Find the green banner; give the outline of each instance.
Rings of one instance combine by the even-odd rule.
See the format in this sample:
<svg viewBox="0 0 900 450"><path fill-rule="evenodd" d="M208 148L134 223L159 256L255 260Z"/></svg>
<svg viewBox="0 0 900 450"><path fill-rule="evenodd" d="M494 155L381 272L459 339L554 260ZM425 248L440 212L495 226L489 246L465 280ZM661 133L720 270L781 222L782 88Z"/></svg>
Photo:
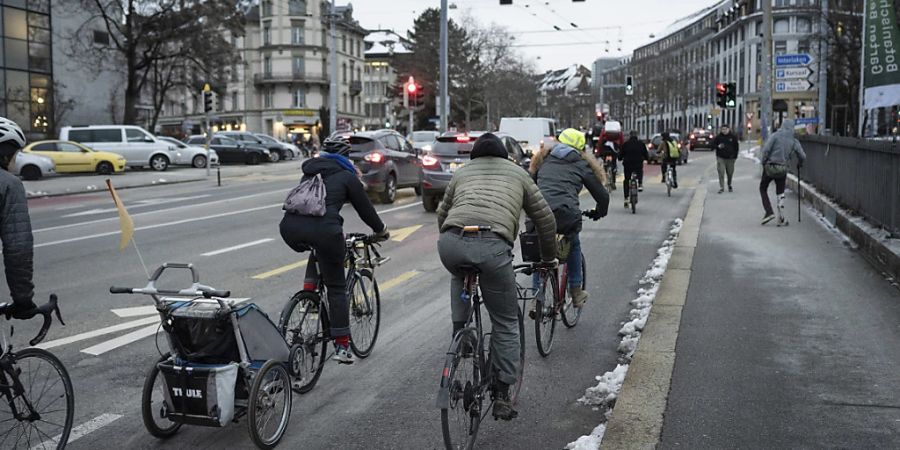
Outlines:
<svg viewBox="0 0 900 450"><path fill-rule="evenodd" d="M863 58L864 62L863 85L865 89L864 101L865 109L891 106L900 104L900 51L900 31L898 27L894 4L894 0L866 0L865 9L864 29L865 37Z"/></svg>

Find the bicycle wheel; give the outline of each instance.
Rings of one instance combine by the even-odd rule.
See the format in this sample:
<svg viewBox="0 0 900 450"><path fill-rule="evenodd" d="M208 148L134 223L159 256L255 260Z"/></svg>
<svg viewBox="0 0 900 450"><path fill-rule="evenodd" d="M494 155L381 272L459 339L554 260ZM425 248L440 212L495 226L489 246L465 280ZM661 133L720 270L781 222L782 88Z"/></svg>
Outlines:
<svg viewBox="0 0 900 450"><path fill-rule="evenodd" d="M469 449L473 448L482 417L482 409L484 398L483 380L486 380L487 373L477 353L479 344L477 335L474 328L466 328L460 332L459 339L455 340L448 352L442 372L441 385L438 401L441 412L442 432L445 446L447 450Z"/></svg>
<svg viewBox="0 0 900 450"><path fill-rule="evenodd" d="M370 355L376 341L380 322L380 297L376 281L371 271L364 270L358 272L350 278L348 285L348 300L350 311L350 327L351 335L350 346L354 354L360 358L365 358Z"/></svg>
<svg viewBox="0 0 900 450"><path fill-rule="evenodd" d="M292 362L295 382L293 386L294 390L301 394L307 393L314 387L322 372L327 354L327 342L325 338L319 311L320 301L318 294L308 291L300 291L291 298L282 313L279 323L279 328L289 347L296 343L302 346L298 361Z"/></svg>
<svg viewBox="0 0 900 450"><path fill-rule="evenodd" d="M582 312L583 307L575 307L570 291L566 288L566 292L562 299L562 321L567 328L571 328L577 325L579 319ZM581 286L582 290L586 290L586 262L583 252L582 255L581 261L582 275L582 282ZM568 280L562 280L567 283Z"/></svg>
<svg viewBox="0 0 900 450"><path fill-rule="evenodd" d="M149 371L146 377L142 391L141 406L142 419L146 429L152 436L163 439L171 437L178 431L182 424L168 420L164 416L165 406L165 386L160 375L157 363L168 359L170 355L166 354L155 363Z"/></svg>
<svg viewBox="0 0 900 450"><path fill-rule="evenodd" d="M251 438L258 448L265 449L272 449L277 445L286 430L290 417L292 403L291 382L290 376L283 362L274 360L268 360L255 375L250 392L250 398L248 410L248 426Z"/></svg>
<svg viewBox="0 0 900 450"><path fill-rule="evenodd" d="M536 295L536 303L534 323L535 325L535 337L539 353L544 357L550 354L556 323L556 305L560 294L556 272L548 271L544 271L541 275L541 284Z"/></svg>
<svg viewBox="0 0 900 450"><path fill-rule="evenodd" d="M28 348L15 354L12 359L13 369L18 372L17 377L23 388L22 395L12 393L14 381L7 372L0 371L0 397L5 397L0 400L0 448L53 449L65 449L72 426L74 411L74 396L71 381L65 368L58 358L45 350L34 348ZM31 417L32 413L38 416L37 420L19 419L23 416Z"/></svg>
<svg viewBox="0 0 900 450"><path fill-rule="evenodd" d="M672 185L673 185L672 178L672 173L671 171L667 171L667 177L666 181L667 191L667 196L671 197Z"/></svg>

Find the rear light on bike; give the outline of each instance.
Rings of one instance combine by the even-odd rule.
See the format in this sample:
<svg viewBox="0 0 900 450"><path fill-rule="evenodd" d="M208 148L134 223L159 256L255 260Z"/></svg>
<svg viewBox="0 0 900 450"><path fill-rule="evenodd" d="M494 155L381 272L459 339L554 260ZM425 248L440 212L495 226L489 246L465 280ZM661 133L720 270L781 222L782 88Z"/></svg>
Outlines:
<svg viewBox="0 0 900 450"><path fill-rule="evenodd" d="M692 134L688 137L691 139L695 139L696 138L694 134Z"/></svg>
<svg viewBox="0 0 900 450"><path fill-rule="evenodd" d="M438 167L439 165L439 160L431 155L427 155L422 158L422 163L424 167Z"/></svg>
<svg viewBox="0 0 900 450"><path fill-rule="evenodd" d="M372 152L365 155L364 160L371 163L378 164L383 162L384 160L384 156L382 153L376 152Z"/></svg>
<svg viewBox="0 0 900 450"><path fill-rule="evenodd" d="M316 290L317 287L315 282L304 282L303 285L302 289L306 291L312 291Z"/></svg>

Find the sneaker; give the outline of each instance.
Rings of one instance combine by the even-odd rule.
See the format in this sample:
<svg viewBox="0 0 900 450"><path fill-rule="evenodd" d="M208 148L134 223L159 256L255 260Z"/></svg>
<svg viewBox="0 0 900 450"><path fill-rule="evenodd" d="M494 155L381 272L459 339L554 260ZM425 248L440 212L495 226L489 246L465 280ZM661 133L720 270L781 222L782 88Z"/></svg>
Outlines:
<svg viewBox="0 0 900 450"><path fill-rule="evenodd" d="M638 187L638 192L643 192L643 187L644 186L640 185Z"/></svg>
<svg viewBox="0 0 900 450"><path fill-rule="evenodd" d="M573 305L577 308L581 308L586 302L589 296L588 292L580 288L571 288L570 290L573 301Z"/></svg>
<svg viewBox="0 0 900 450"><path fill-rule="evenodd" d="M626 209L630 208L630 203L627 199L624 203L624 208Z"/></svg>
<svg viewBox="0 0 900 450"><path fill-rule="evenodd" d="M720 194L722 194L724 191L724 189L722 188L720 188L717 193Z"/></svg>
<svg viewBox="0 0 900 450"><path fill-rule="evenodd" d="M773 214L768 214L766 215L765 215L761 222L762 225L764 225L770 222L775 219L775 215Z"/></svg>
<svg viewBox="0 0 900 450"><path fill-rule="evenodd" d="M517 417L518 413L513 407L509 392L509 385L502 382L497 382L494 389L495 398L492 413L495 420L500 419L508 421Z"/></svg>
<svg viewBox="0 0 900 450"><path fill-rule="evenodd" d="M673 188L676 189L678 188L678 184L677 181L674 181L673 184Z"/></svg>
<svg viewBox="0 0 900 450"><path fill-rule="evenodd" d="M728 186L728 190L729 192L733 192L733 190L732 186Z"/></svg>
<svg viewBox="0 0 900 450"><path fill-rule="evenodd" d="M336 345L335 348L335 353L332 359L337 362L343 364L353 364L354 360L353 355L349 347L350 346Z"/></svg>

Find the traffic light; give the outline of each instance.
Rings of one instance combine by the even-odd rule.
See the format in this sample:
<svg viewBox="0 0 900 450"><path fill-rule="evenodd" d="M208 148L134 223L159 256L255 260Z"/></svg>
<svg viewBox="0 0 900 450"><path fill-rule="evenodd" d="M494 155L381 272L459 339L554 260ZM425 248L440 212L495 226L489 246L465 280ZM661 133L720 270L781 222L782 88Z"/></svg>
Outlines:
<svg viewBox="0 0 900 450"><path fill-rule="evenodd" d="M415 104L417 107L422 104L424 103L424 98L425 96L423 88L421 84L416 83L415 85L416 89L415 100Z"/></svg>
<svg viewBox="0 0 900 450"><path fill-rule="evenodd" d="M414 79L411 75L406 82L403 87L403 102L405 108L410 108L411 103L410 100L416 100L417 92L417 87Z"/></svg>
<svg viewBox="0 0 900 450"><path fill-rule="evenodd" d="M723 108L726 107L726 99L727 87L725 83L718 82L715 87L716 91L716 105Z"/></svg>
<svg viewBox="0 0 900 450"><path fill-rule="evenodd" d="M736 108L736 83L731 82L725 84L726 89L725 96L725 107L730 108Z"/></svg>
<svg viewBox="0 0 900 450"><path fill-rule="evenodd" d="M633 77L629 75L630 76L626 76L625 89L625 95L633 95L634 93Z"/></svg>
<svg viewBox="0 0 900 450"><path fill-rule="evenodd" d="M212 95L213 93L209 84L207 82L203 88L202 94L204 107L204 112L207 113L211 112L214 109L212 104L213 100Z"/></svg>

